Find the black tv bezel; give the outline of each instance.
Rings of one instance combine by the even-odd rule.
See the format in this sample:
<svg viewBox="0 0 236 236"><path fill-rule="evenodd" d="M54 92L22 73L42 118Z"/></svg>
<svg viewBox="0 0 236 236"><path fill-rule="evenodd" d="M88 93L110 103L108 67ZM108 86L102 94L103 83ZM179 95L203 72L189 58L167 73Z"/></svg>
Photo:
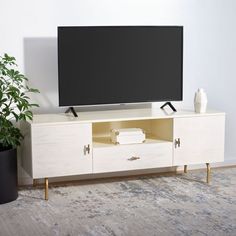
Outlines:
<svg viewBox="0 0 236 236"><path fill-rule="evenodd" d="M145 103L162 102L168 101L172 102L179 101L183 101L183 57L184 51L183 53L184 47L183 49L184 33L184 26L176 25L170 25L166 26L164 25L160 26L154 25L115 25L97 26L93 26L89 25L91 26L58 26L57 29L57 41L58 69L58 91L59 103L59 107L75 107L96 106L112 105L127 104L141 104ZM181 53L182 51L181 58L181 94L180 99L174 99L176 100L171 99L167 99L151 100L143 100L131 102L124 102L104 103L83 104L79 104L75 103L65 104L61 102L60 89L60 72L59 67L60 63L59 50L59 39L58 34L59 36L59 30L62 28L82 28L82 27L86 28L93 27L99 28L100 27L144 27L173 28L180 28L182 32L181 37Z"/></svg>

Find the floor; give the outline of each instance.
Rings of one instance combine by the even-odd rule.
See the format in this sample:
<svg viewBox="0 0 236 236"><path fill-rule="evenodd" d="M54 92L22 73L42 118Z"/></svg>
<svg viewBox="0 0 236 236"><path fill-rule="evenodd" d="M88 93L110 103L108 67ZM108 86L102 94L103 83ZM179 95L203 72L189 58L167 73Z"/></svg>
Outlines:
<svg viewBox="0 0 236 236"><path fill-rule="evenodd" d="M115 181L90 182L85 184L76 183L51 187L49 191L49 202L42 199L44 193L42 188L33 189L32 187L22 189L17 200L11 203L0 205L0 236L16 236L61 235L69 236L86 235L90 236L111 235L145 236L160 235L215 235L236 235L236 168L212 169L212 181L210 185L205 184L205 170L191 171L186 174L172 174L124 179L119 179Z"/></svg>

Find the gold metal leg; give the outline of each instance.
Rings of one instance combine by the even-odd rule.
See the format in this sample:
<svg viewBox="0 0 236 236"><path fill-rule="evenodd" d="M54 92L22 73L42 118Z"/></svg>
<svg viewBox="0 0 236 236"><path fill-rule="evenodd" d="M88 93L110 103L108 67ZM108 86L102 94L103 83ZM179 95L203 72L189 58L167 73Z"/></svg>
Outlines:
<svg viewBox="0 0 236 236"><path fill-rule="evenodd" d="M45 178L45 200L48 200L48 178Z"/></svg>
<svg viewBox="0 0 236 236"><path fill-rule="evenodd" d="M36 187L37 183L37 179L33 179L33 187Z"/></svg>
<svg viewBox="0 0 236 236"><path fill-rule="evenodd" d="M187 165L184 165L184 173L187 173Z"/></svg>
<svg viewBox="0 0 236 236"><path fill-rule="evenodd" d="M206 182L209 183L210 183L210 171L211 173L210 164L208 163L206 163L207 169L207 175Z"/></svg>

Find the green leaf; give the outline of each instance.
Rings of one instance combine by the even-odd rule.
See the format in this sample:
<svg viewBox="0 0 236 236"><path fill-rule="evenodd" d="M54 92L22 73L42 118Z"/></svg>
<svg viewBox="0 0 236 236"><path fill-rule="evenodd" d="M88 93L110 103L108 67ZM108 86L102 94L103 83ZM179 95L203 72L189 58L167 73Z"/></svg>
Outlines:
<svg viewBox="0 0 236 236"><path fill-rule="evenodd" d="M38 89L32 88L28 88L28 92L39 93L40 93Z"/></svg>
<svg viewBox="0 0 236 236"><path fill-rule="evenodd" d="M18 114L16 114L13 110L12 112L13 116L14 116L16 121L18 121L19 117Z"/></svg>
<svg viewBox="0 0 236 236"><path fill-rule="evenodd" d="M0 104L4 104L7 100L7 98L2 98L4 99L0 100Z"/></svg>
<svg viewBox="0 0 236 236"><path fill-rule="evenodd" d="M37 104L30 104L31 107L39 107L39 105Z"/></svg>
<svg viewBox="0 0 236 236"><path fill-rule="evenodd" d="M38 93L39 89L31 88L24 82L28 80L22 73L16 69L17 66L15 57L13 57L5 53L3 56L0 56L0 149L3 147L15 147L19 145L23 137L21 131L12 123L12 119L15 119L16 122L28 120L32 120L33 114L30 109L33 107L38 107L38 104L32 103L26 93L29 92L34 93Z"/></svg>

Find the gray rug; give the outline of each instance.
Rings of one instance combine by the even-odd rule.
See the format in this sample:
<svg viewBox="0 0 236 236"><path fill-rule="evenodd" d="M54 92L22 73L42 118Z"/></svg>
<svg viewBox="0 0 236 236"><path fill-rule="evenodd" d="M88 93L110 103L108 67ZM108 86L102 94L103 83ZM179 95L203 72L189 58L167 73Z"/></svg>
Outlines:
<svg viewBox="0 0 236 236"><path fill-rule="evenodd" d="M44 193L42 188L34 188L21 189L19 197L17 201L0 206L0 236L14 236L63 235L67 236L82 235L126 235L130 236L175 235L236 235L236 168L228 168L226 169L212 169L212 181L210 185L205 184L205 171L192 171L187 174L173 174L157 176L140 177L135 179L125 179L114 181L93 182L85 185L76 184L64 186L59 185L50 188L49 192L50 194L48 203L42 199Z"/></svg>

